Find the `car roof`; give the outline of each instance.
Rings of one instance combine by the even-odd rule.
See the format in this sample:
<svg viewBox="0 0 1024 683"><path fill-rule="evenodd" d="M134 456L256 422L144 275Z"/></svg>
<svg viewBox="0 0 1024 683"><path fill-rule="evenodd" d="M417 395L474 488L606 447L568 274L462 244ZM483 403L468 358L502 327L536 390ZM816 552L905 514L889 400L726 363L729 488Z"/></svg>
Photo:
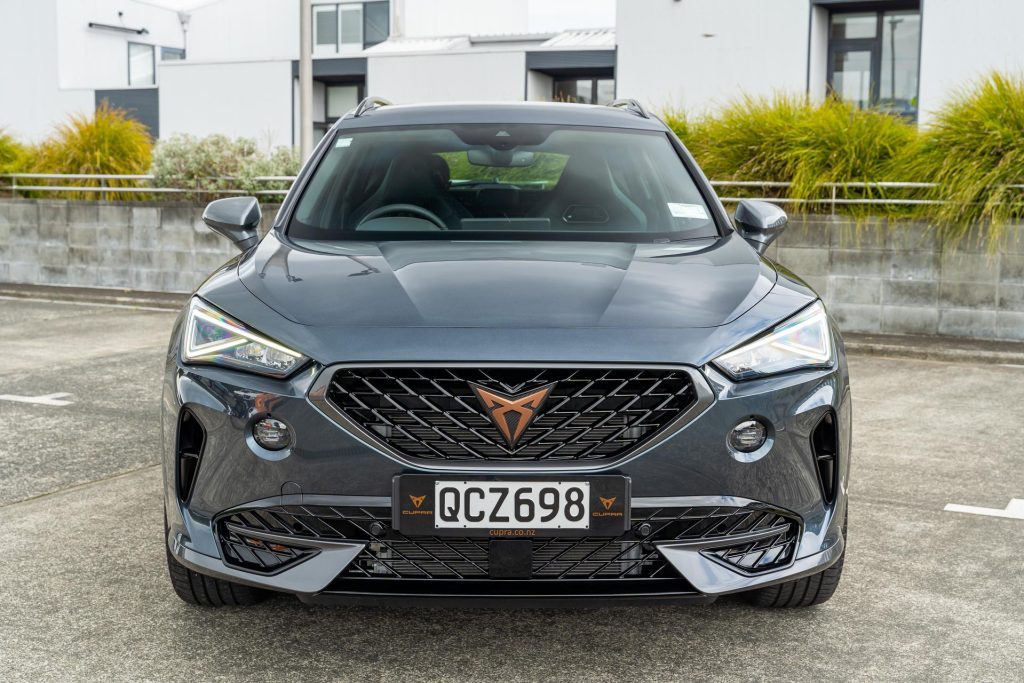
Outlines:
<svg viewBox="0 0 1024 683"><path fill-rule="evenodd" d="M338 122L338 129L350 129L391 126L465 124L475 123L571 125L662 131L668 130L661 121L653 117L647 118L627 108L569 103L506 102L502 103L448 103L401 105L388 105L371 108L358 116L350 113Z"/></svg>

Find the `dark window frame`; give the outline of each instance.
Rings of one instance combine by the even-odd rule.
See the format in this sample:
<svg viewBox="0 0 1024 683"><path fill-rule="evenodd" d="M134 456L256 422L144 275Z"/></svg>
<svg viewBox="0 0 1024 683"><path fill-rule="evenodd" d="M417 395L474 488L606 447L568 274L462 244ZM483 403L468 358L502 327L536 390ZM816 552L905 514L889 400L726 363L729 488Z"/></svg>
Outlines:
<svg viewBox="0 0 1024 683"><path fill-rule="evenodd" d="M598 81L609 80L615 82L614 76L591 76L584 74L577 76L556 76L552 78L552 99L554 102L557 95L558 83L576 83L582 80L590 80L591 84L591 90L588 104L598 104L597 98L598 92Z"/></svg>
<svg viewBox="0 0 1024 683"><path fill-rule="evenodd" d="M313 48L314 54L320 45L326 45L330 43L317 43L316 20L317 9L326 8L333 8L335 14L336 32L334 46L334 54L341 54L342 40L341 14L343 8L348 7L359 6L361 15L360 23L361 33L361 48L364 50L387 40L390 36L391 25L390 20L390 0L367 0L363 1L344 1L332 3L325 3L314 5L311 13ZM386 15L385 36L383 40L373 42L367 41L368 28L369 24L367 6L375 6L379 8L382 5L386 6Z"/></svg>
<svg viewBox="0 0 1024 683"><path fill-rule="evenodd" d="M885 34L884 27L886 12L903 11L916 11L920 18L921 12L919 6L904 2L899 2L889 6L879 6L859 7L847 6L829 10L827 33L828 38L826 72L826 89L829 96L841 99L834 89L835 70L837 53L856 51L865 51L870 53L870 80L868 94L869 107L877 107L881 101L881 86L883 43ZM845 38L837 39L832 37L833 20L836 15L863 14L874 13L876 21L875 37L871 38ZM920 50L921 36L918 37L917 90L914 100L918 100L920 88ZM919 107L915 104L913 111L901 115L913 122L917 122Z"/></svg>
<svg viewBox="0 0 1024 683"><path fill-rule="evenodd" d="M182 61L186 59L186 50L182 48L169 47L165 46L160 46L160 61L167 61L166 56L167 53L171 53L181 55L169 61Z"/></svg>
<svg viewBox="0 0 1024 683"><path fill-rule="evenodd" d="M126 53L127 55L127 83L128 87L151 87L156 86L156 45L131 41L127 41ZM133 45L150 48L150 54L152 70L152 82L148 84L132 84L132 66L131 68L132 59L131 50Z"/></svg>

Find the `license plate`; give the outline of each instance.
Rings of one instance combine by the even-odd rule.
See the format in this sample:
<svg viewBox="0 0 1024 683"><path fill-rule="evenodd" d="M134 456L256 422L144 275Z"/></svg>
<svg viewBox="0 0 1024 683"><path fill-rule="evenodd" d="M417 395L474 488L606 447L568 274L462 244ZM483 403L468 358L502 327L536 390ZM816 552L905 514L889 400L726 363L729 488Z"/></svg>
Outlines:
<svg viewBox="0 0 1024 683"><path fill-rule="evenodd" d="M628 478L619 476L563 477L544 479L526 478L467 477L427 475L400 475L394 480L393 526L405 535L514 537L547 536L619 536L628 528Z"/></svg>

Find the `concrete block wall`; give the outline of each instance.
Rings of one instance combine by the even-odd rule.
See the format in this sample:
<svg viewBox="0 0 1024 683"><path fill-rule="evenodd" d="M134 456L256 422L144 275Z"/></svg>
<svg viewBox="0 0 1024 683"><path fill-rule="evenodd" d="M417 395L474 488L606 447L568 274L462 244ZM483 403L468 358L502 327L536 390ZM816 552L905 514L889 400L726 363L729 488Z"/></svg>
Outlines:
<svg viewBox="0 0 1024 683"><path fill-rule="evenodd" d="M815 216L793 216L787 229L767 255L797 273L816 289L845 331L873 333L939 335L1024 341L1024 226L1011 226L1000 250L992 254L977 233L963 240L953 250L945 245L928 223L903 220L866 219L859 222L847 217Z"/></svg>
<svg viewBox="0 0 1024 683"><path fill-rule="evenodd" d="M0 200L0 282L122 288L151 291L190 292L213 270L237 253L234 247L206 227L201 220L202 208L190 205L88 202L53 200ZM264 206L264 225L268 228L278 208L274 206Z"/></svg>
<svg viewBox="0 0 1024 683"><path fill-rule="evenodd" d="M793 216L785 233L769 248L768 256L803 277L820 293L844 331L899 334L937 334L988 339L1024 340L1024 226L1013 226L1002 249L993 255L980 240L967 238L954 250L945 247L929 225L905 220L891 225L885 219L854 220L846 217ZM191 292L211 271L238 253L227 241L211 232L201 221L202 208L188 205L0 199L0 282L123 288L152 291ZM264 231L271 225L277 205L264 207Z"/></svg>

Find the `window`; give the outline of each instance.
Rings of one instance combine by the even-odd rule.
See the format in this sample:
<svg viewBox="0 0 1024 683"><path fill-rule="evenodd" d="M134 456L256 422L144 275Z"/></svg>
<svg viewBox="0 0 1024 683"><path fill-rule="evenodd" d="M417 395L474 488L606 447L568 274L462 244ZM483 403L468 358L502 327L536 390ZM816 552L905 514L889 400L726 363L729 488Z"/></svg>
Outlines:
<svg viewBox="0 0 1024 683"><path fill-rule="evenodd" d="M389 36L389 2L368 2L363 5L364 28L363 33L364 49L385 41Z"/></svg>
<svg viewBox="0 0 1024 683"><path fill-rule="evenodd" d="M155 85L155 67L154 46L128 42L128 85L133 86L140 86Z"/></svg>
<svg viewBox="0 0 1024 683"><path fill-rule="evenodd" d="M326 88L326 118L329 123L341 117L347 112L357 106L360 100L360 96L361 86L353 84L351 85L328 85Z"/></svg>
<svg viewBox="0 0 1024 683"><path fill-rule="evenodd" d="M716 238L719 234L711 211L668 136L662 132L531 124L455 124L338 131L300 198L287 233L294 239L345 240L459 239L482 240L535 239L643 242Z"/></svg>
<svg viewBox="0 0 1024 683"><path fill-rule="evenodd" d="M314 47L314 53L323 52L336 53L338 49L338 13L336 5L321 5L313 7Z"/></svg>
<svg viewBox="0 0 1024 683"><path fill-rule="evenodd" d="M553 97L554 101L590 104L610 104L614 99L615 84L613 79L605 78L556 78L553 82Z"/></svg>
<svg viewBox="0 0 1024 683"><path fill-rule="evenodd" d="M917 9L879 12L832 13L830 25L828 87L832 95L860 109L873 107L916 119L919 64L920 14Z"/></svg>
<svg viewBox="0 0 1024 683"><path fill-rule="evenodd" d="M341 5L339 9L340 31L340 49L362 49L363 19L363 9L361 4L357 5Z"/></svg>
<svg viewBox="0 0 1024 683"><path fill-rule="evenodd" d="M185 50L177 48L161 47L161 61L176 61L185 59Z"/></svg>
<svg viewBox="0 0 1024 683"><path fill-rule="evenodd" d="M313 6L314 54L333 54L356 51L375 45L386 40L389 34L389 2L383 1L362 3L319 4Z"/></svg>

